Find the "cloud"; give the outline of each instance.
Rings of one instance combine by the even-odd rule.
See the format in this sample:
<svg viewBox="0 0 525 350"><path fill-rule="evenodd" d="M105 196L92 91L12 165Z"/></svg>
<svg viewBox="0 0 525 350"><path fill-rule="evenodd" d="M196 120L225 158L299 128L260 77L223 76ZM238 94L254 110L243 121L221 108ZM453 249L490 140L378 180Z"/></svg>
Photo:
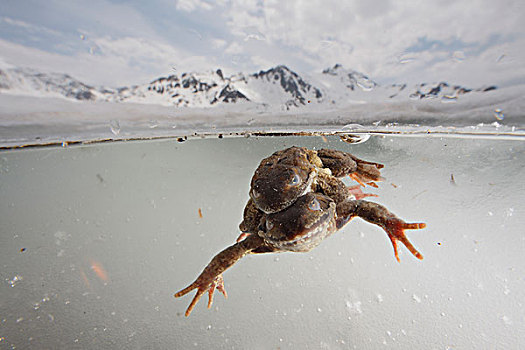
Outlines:
<svg viewBox="0 0 525 350"><path fill-rule="evenodd" d="M74 55L66 55L51 53L17 44L0 39L0 58L7 63L21 67L26 66L48 72L66 72L88 84L115 87L126 85L145 83L160 75L165 75L174 69L183 70L199 69L208 69L208 61L206 57L192 55L181 50L176 49L169 45L140 38L127 37L116 39L106 37L91 39L96 49L91 52L81 52ZM34 59L38 57L38 64Z"/></svg>
<svg viewBox="0 0 525 350"><path fill-rule="evenodd" d="M263 34L267 44L283 52L288 48L296 56L299 50L302 56L312 58L315 62L311 68L320 69L336 61L379 78L388 76L391 69L398 70L392 63L395 58L419 50L418 60L424 64L434 64L441 69L457 71L447 65L450 55L455 51L477 51L478 55L503 43L491 42L496 38L507 44L514 42L516 36L522 37L523 27L522 23L523 11L517 1L494 2L490 1L450 1L428 2L416 6L412 3L391 1L371 2L364 0L345 2L332 0L288 1L284 2L273 0L255 3L247 7L242 6L243 0L232 0L227 22L232 34L241 37L246 36L247 28ZM489 63L481 60L476 60L478 69L490 69ZM258 51L245 47L245 54L262 55ZM399 71L409 75L413 65L408 65ZM523 50L514 53L523 58ZM418 68L413 73L422 73ZM471 78L479 78L474 73ZM424 52L430 53L431 59ZM438 72L430 67L432 72Z"/></svg>
<svg viewBox="0 0 525 350"><path fill-rule="evenodd" d="M206 1L200 0L178 0L176 3L176 8L177 10L181 10L187 12L192 12L198 9L207 10L211 10L214 6L210 3Z"/></svg>
<svg viewBox="0 0 525 350"><path fill-rule="evenodd" d="M36 3L33 10L20 11L20 18L6 13L0 20L0 24L18 33L11 38L1 33L0 53L9 63L53 67L105 82L113 78L113 85L131 82L138 83L169 71L174 65L180 70L222 69L250 72L283 63L302 73L316 72L337 63L362 72L380 82L413 82L447 80L460 84L488 84L520 80L525 81L521 62L525 61L524 9L520 1L506 0L451 0L417 3L388 0L373 1L303 0L276 1L222 0L218 1L202 0L154 1L146 7L139 1L116 3L106 0L93 0L88 8L81 3L50 0L46 6ZM15 42L41 49L33 52L29 47L16 46ZM18 40L22 33L35 40ZM504 59L494 63L504 53ZM47 37L38 37L44 31ZM52 63L52 58L61 64Z"/></svg>

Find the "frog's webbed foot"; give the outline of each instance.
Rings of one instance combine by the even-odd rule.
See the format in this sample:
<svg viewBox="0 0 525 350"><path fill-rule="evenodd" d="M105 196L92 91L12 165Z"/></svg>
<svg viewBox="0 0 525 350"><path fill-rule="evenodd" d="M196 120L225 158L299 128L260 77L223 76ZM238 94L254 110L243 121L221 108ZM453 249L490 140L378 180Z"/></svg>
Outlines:
<svg viewBox="0 0 525 350"><path fill-rule="evenodd" d="M223 294L225 298L227 298L227 294L224 285L224 283L222 275L218 275L213 281L211 285L208 290L209 298L207 308L210 309L212 305L213 301L213 297L215 289L216 289Z"/></svg>
<svg viewBox="0 0 525 350"><path fill-rule="evenodd" d="M357 186L352 186L348 187L348 192L349 190L350 194L354 196L356 200L362 199L366 197L378 197L378 195L370 193L365 193L361 190L361 186L359 185L355 185Z"/></svg>
<svg viewBox="0 0 525 350"><path fill-rule="evenodd" d="M380 175L380 171L379 169L383 168L383 164L367 162L359 159L355 157L353 157L357 164L357 168L355 172L349 174L349 178L350 177L364 187L365 187L365 183L373 187L378 187L375 182L382 181L385 179Z"/></svg>
<svg viewBox="0 0 525 350"><path fill-rule="evenodd" d="M405 245L410 252L418 259L423 259L422 255L411 243L405 235L404 230L413 229L422 229L426 227L426 223L407 223L389 211L383 206L379 204L362 200L356 200L337 204L337 217L336 221L338 230L355 216L357 216L369 222L380 226L387 234L392 244L396 259L399 263L398 247L397 243L400 242Z"/></svg>
<svg viewBox="0 0 525 350"><path fill-rule="evenodd" d="M422 255L411 243L405 235L404 230L409 229L422 229L426 227L426 223L407 223L400 219L397 218L390 220L382 227L387 233L391 241L393 247L396 260L400 262L398 254L398 248L397 243L398 241L405 245L408 250L417 258L421 260L424 259Z"/></svg>
<svg viewBox="0 0 525 350"><path fill-rule="evenodd" d="M208 292L209 299L207 307L211 308L213 301L213 296L215 289L219 290L227 299L227 294L225 290L224 285L222 274L221 274L216 277L210 282L205 279L200 278L202 275L194 282L190 285L184 289L178 292L173 296L177 297L181 297L185 295L194 289L197 289L197 293L192 300L185 313L185 316L189 316L197 303L207 290Z"/></svg>
<svg viewBox="0 0 525 350"><path fill-rule="evenodd" d="M337 203L346 202L344 201L355 199L360 199L372 196L377 198L377 195L369 193L364 193L361 189L359 185L347 187L341 180L332 176L319 172L317 181L318 190L322 191L322 193L330 197Z"/></svg>

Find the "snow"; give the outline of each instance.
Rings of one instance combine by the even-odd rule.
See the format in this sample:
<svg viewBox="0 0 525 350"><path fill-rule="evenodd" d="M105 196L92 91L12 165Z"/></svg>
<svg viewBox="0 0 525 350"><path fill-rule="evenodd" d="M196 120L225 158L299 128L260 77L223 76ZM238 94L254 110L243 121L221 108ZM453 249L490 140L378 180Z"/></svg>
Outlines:
<svg viewBox="0 0 525 350"><path fill-rule="evenodd" d="M287 349L350 348L366 349L451 348L523 349L525 284L523 220L525 146L522 141L476 138L372 136L368 141L352 146L335 137L300 137L196 139L178 143L171 140L112 143L62 148L38 148L0 153L0 222L0 280L2 312L2 346L22 348L113 348L242 349L275 348ZM427 228L406 233L425 258L420 262L402 247L398 264L386 235L380 229L357 218L309 253L265 254L245 257L224 274L228 300L217 294L211 310L206 309L206 300L202 300L188 319L183 314L192 296L175 299L173 294L191 282L216 253L235 241L253 170L263 157L291 145L343 149L361 158L385 164L379 189L365 188L380 196L373 199L408 221L427 223Z"/></svg>
<svg viewBox="0 0 525 350"><path fill-rule="evenodd" d="M309 104L299 109L286 110L283 105L271 105L246 103L224 104L211 108L181 108L142 104L89 101L82 102L60 98L37 97L0 94L0 147L10 147L69 142L90 142L100 140L114 140L163 137L188 137L212 134L231 134L265 132L299 132L303 131L331 133L345 131L401 132L405 130L413 132L432 132L524 135L525 86L515 86L477 94L466 95L454 102L444 103L437 99L408 100L403 101L383 100L359 103L343 107ZM111 129L111 121L119 121L121 132L116 136ZM356 128L343 130L344 125L355 124ZM503 121L500 114L495 115L496 109L503 114Z"/></svg>

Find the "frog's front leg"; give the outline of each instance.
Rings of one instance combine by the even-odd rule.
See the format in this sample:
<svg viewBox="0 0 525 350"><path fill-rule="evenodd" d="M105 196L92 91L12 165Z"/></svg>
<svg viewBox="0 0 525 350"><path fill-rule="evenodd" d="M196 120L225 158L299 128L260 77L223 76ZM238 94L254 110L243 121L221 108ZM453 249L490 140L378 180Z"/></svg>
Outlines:
<svg viewBox="0 0 525 350"><path fill-rule="evenodd" d="M423 257L411 243L405 235L404 230L411 229L421 229L426 227L426 223L407 223L389 211L383 206L379 204L362 200L353 200L337 204L337 218L336 222L338 230L353 218L357 216L369 222L380 226L388 235L391 241L397 261L399 262L397 243L399 241L406 246L413 255L419 259L423 259Z"/></svg>
<svg viewBox="0 0 525 350"><path fill-rule="evenodd" d="M236 263L240 259L252 251L264 246L264 240L256 234L252 234L247 238L225 249L215 256L194 282L173 296L178 297L183 296L194 289L198 290L192 301L185 312L185 316L189 316L196 304L205 292L209 291L209 299L208 308L212 307L213 293L216 288L226 296L222 280L222 273Z"/></svg>
<svg viewBox="0 0 525 350"><path fill-rule="evenodd" d="M321 159L323 166L330 169L333 176L338 177L349 176L365 187L365 183L377 188L375 181L382 181L383 179L380 174L380 169L384 167L382 164L365 161L358 158L349 153L331 149L322 149L317 151L317 156Z"/></svg>

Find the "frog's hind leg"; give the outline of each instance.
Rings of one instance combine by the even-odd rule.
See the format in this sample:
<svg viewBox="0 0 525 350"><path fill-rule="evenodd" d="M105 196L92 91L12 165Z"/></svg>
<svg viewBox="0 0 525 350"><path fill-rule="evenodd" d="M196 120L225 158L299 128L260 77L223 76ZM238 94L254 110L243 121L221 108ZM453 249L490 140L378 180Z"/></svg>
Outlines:
<svg viewBox="0 0 525 350"><path fill-rule="evenodd" d="M249 237L225 249L216 255L204 269L194 282L174 295L176 297L181 297L197 288L197 292L186 311L184 316L189 316L195 306L202 296L208 291L209 297L208 308L211 307L213 300L213 294L216 288L226 296L222 277L222 273L233 265L244 256L254 250L264 245L263 239L257 235L250 235Z"/></svg>
<svg viewBox="0 0 525 350"><path fill-rule="evenodd" d="M337 205L337 218L336 222L338 230L354 217L359 217L382 228L388 235L393 247L396 260L399 262L398 247L397 243L400 242L418 259L423 259L422 255L411 243L405 235L404 230L411 229L422 229L426 227L426 223L407 223L389 211L383 206L376 203L359 200L342 202Z"/></svg>

